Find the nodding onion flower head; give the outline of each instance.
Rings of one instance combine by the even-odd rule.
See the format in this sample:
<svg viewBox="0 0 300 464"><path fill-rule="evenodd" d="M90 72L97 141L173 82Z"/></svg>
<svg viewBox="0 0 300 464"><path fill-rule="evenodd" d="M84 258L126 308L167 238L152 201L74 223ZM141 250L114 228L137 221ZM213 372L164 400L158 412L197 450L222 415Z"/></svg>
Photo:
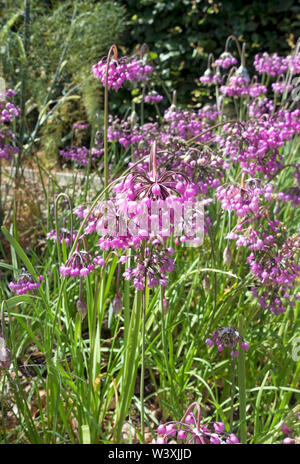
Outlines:
<svg viewBox="0 0 300 464"><path fill-rule="evenodd" d="M41 275L38 276L38 281L34 281L31 275L23 270L18 276L15 281L10 282L9 284L9 288L14 291L15 291L17 295L21 295L39 288L41 283L44 279L45 278Z"/></svg>
<svg viewBox="0 0 300 464"><path fill-rule="evenodd" d="M288 59L285 57L278 56L278 54L274 53L270 55L266 52L262 53L264 54L259 54L255 55L254 64L256 71L260 74L266 73L272 77L275 77L283 74L287 71L288 67Z"/></svg>
<svg viewBox="0 0 300 464"><path fill-rule="evenodd" d="M145 96L145 102L151 104L159 103L163 100L163 96L157 93L157 92L153 90L149 92L148 95Z"/></svg>
<svg viewBox="0 0 300 464"><path fill-rule="evenodd" d="M238 343L243 350L248 351L249 347L248 343L246 343L240 335L238 331L233 327L227 327L225 328L219 328L213 333L212 333L211 337L207 339L205 343L210 347L216 344L219 352L223 351L227 347L232 350L230 354L233 358L238 356L238 350L236 350Z"/></svg>
<svg viewBox="0 0 300 464"><path fill-rule="evenodd" d="M156 441L157 444L179 443L190 444L239 444L239 441L235 434L225 432L225 424L221 422L212 422L201 425L201 411L200 404L194 401L188 408L183 417L180 421L171 421L160 425L157 429L158 437ZM195 407L197 411L195 415L194 413Z"/></svg>
<svg viewBox="0 0 300 464"><path fill-rule="evenodd" d="M95 266L92 261L92 256L88 251L84 250L80 250L80 245L78 242L75 252L69 257L64 265L60 266L60 274L65 276L76 277L80 276L81 278L85 277L94 270Z"/></svg>
<svg viewBox="0 0 300 464"><path fill-rule="evenodd" d="M228 68L237 64L237 60L230 52L224 51L216 61L215 59L215 65L220 67L223 69L228 69Z"/></svg>
<svg viewBox="0 0 300 464"><path fill-rule="evenodd" d="M174 250L166 247L166 238L174 232L175 226L175 210L181 212L185 205L185 200L193 200L198 192L196 186L190 182L186 174L172 170L168 170L158 173L156 156L157 152L156 142L153 142L150 152L149 170L139 167L133 168L129 174L121 179L120 183L114 186L116 197L108 202L97 205L93 214L96 218L94 222L95 229L101 236L99 243L101 250L116 250L122 253L119 260L119 264L125 264L127 260L122 251L130 248L132 252L131 266L126 268L123 274L125 280L132 281L135 288L142 290L146 284L151 288L160 285L164 287L168 284L167 273L172 272L174 268L174 261L172 257Z"/></svg>
<svg viewBox="0 0 300 464"><path fill-rule="evenodd" d="M126 81L134 82L143 81L153 72L153 67L144 62L143 60L138 58L125 56L119 59L118 58L117 50L115 46L112 46L108 56L100 60L99 62L92 66L92 71L95 77L101 80L102 84L106 85L106 72L108 72L107 81L108 87L114 88L116 91L120 89ZM114 51L114 58L110 60L111 51Z"/></svg>
<svg viewBox="0 0 300 464"><path fill-rule="evenodd" d="M71 235L71 231L65 228L60 228L59 233L59 241L62 245L63 241L64 241L67 246L71 244L75 239L77 234L75 232L72 234ZM57 241L57 237L56 230L54 229L47 233L46 238L55 242Z"/></svg>
<svg viewBox="0 0 300 464"><path fill-rule="evenodd" d="M10 160L12 156L18 153L18 149L16 146L16 140L12 130L11 131L10 125L17 116L19 116L20 112L19 108L14 105L11 100L14 97L15 93L12 89L8 89L5 95L4 101L1 97L4 97L4 95L0 95L0 159Z"/></svg>
<svg viewBox="0 0 300 464"><path fill-rule="evenodd" d="M202 84L220 84L222 81L222 79L219 72L215 73L213 72L211 68L207 68L203 75L199 79Z"/></svg>

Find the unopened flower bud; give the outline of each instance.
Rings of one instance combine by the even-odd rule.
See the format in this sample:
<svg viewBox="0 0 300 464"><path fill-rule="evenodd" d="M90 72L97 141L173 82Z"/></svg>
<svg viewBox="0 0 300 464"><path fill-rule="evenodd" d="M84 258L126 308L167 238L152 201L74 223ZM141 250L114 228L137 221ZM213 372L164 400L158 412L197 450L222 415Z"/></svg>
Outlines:
<svg viewBox="0 0 300 464"><path fill-rule="evenodd" d="M113 311L115 315L117 315L122 311L123 305L122 300L118 294L114 299L112 303Z"/></svg>
<svg viewBox="0 0 300 464"><path fill-rule="evenodd" d="M210 280L207 275L206 275L203 280L202 283L205 293L208 293L210 288Z"/></svg>
<svg viewBox="0 0 300 464"><path fill-rule="evenodd" d="M169 309L169 302L167 298L163 298L163 304L164 312L167 313Z"/></svg>
<svg viewBox="0 0 300 464"><path fill-rule="evenodd" d="M136 124L138 117L136 112L134 111L132 111L130 118L131 125L134 126Z"/></svg>
<svg viewBox="0 0 300 464"><path fill-rule="evenodd" d="M284 439L282 443L285 444L294 444L295 442L295 440L291 438L288 437Z"/></svg>
<svg viewBox="0 0 300 464"><path fill-rule="evenodd" d="M214 74L212 70L210 69L212 68L207 68L204 73L204 76L207 77L212 78Z"/></svg>
<svg viewBox="0 0 300 464"><path fill-rule="evenodd" d="M6 369L10 366L11 362L10 351L6 348L6 344L4 338L2 337L0 337L0 367L4 368L2 369Z"/></svg>
<svg viewBox="0 0 300 464"><path fill-rule="evenodd" d="M276 200L275 206L273 211L274 213L274 215L278 215L279 214L281 210L280 203L277 201Z"/></svg>
<svg viewBox="0 0 300 464"><path fill-rule="evenodd" d="M249 350L249 346L247 342L242 342L241 344L242 350L243 348L246 352L247 351Z"/></svg>
<svg viewBox="0 0 300 464"><path fill-rule="evenodd" d="M285 424L282 424L281 427L282 434L283 432L286 436L287 435L291 433L291 430L289 426Z"/></svg>
<svg viewBox="0 0 300 464"><path fill-rule="evenodd" d="M160 435L164 435L166 433L166 429L165 425L161 424L157 429L157 433Z"/></svg>
<svg viewBox="0 0 300 464"><path fill-rule="evenodd" d="M224 262L227 267L230 267L232 260L232 253L230 248L229 245L227 245L223 253L223 258Z"/></svg>
<svg viewBox="0 0 300 464"><path fill-rule="evenodd" d="M250 82L250 79L249 74L247 70L244 66L241 65L237 70L236 72L236 76L242 77L245 81Z"/></svg>
<svg viewBox="0 0 300 464"><path fill-rule="evenodd" d="M216 433L222 433L224 431L225 427L224 423L220 422L216 422L212 425L214 425L214 430L215 428Z"/></svg>
<svg viewBox="0 0 300 464"><path fill-rule="evenodd" d="M187 432L184 430L179 430L177 437L178 435L178 439L185 439L187 436Z"/></svg>
<svg viewBox="0 0 300 464"><path fill-rule="evenodd" d="M83 319L86 316L87 312L87 306L85 302L81 299L79 299L76 306L77 308L77 310L82 317Z"/></svg>

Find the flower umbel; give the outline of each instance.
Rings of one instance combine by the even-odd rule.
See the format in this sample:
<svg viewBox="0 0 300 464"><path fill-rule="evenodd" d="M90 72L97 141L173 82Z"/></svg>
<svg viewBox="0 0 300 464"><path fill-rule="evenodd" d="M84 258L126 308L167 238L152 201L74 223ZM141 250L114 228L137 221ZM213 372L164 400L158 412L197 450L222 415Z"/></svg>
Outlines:
<svg viewBox="0 0 300 464"><path fill-rule="evenodd" d="M156 441L157 444L168 444L171 439L177 443L192 444L238 444L239 441L235 434L224 432L225 426L223 422L211 422L201 426L201 410L199 402L193 402L188 408L181 421L171 421L160 425L157 430L158 437ZM193 412L196 407L197 413Z"/></svg>

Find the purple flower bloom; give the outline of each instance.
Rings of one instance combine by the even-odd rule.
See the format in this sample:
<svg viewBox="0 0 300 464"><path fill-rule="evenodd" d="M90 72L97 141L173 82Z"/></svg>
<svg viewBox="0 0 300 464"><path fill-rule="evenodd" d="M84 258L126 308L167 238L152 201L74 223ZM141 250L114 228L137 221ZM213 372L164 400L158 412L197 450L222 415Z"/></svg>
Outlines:
<svg viewBox="0 0 300 464"><path fill-rule="evenodd" d="M167 444L170 438L177 440L178 443L184 442L186 444L238 444L239 440L235 435L224 432L225 426L222 422L214 422L203 425L201 425L201 409L199 403L195 402L189 406L181 421L172 421L165 424L161 424L157 429L157 433L159 436L156 441L157 444ZM193 412L196 407L197 409L197 415Z"/></svg>
<svg viewBox="0 0 300 464"><path fill-rule="evenodd" d="M112 87L116 90L120 89L125 81L129 81L133 82L142 81L146 79L153 71L152 66L146 64L141 60L134 58L130 58L125 56L118 60L113 60L109 63L108 74L108 87ZM105 85L106 73L106 68L107 66L106 59L103 59L92 67L92 71L95 77L101 80L102 84Z"/></svg>
<svg viewBox="0 0 300 464"><path fill-rule="evenodd" d="M24 271L24 272L20 273L17 278L16 281L13 281L9 283L9 288L13 291L15 291L17 295L21 295L39 288L41 283L44 279L45 278L41 275L38 276L38 281L34 281L31 275Z"/></svg>
<svg viewBox="0 0 300 464"><path fill-rule="evenodd" d="M219 352L223 351L223 349L228 347L232 349L230 354L233 358L238 356L238 350L235 348L239 345L243 350L248 351L249 347L248 343L244 342L243 338L239 335L238 331L233 328L235 327L228 327L224 328L220 328L213 332L210 338L207 339L205 343L209 346L212 347L215 343Z"/></svg>

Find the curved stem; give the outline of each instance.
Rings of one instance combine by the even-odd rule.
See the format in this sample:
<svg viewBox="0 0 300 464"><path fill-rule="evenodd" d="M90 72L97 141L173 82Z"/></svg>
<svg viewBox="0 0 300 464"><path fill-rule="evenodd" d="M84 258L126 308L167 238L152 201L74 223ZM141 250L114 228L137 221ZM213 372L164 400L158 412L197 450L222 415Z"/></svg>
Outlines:
<svg viewBox="0 0 300 464"><path fill-rule="evenodd" d="M244 42L242 46L242 49L241 62L242 67L245 67L245 54L246 42Z"/></svg>
<svg viewBox="0 0 300 464"><path fill-rule="evenodd" d="M214 56L211 52L208 57L208 68L210 68L212 63L213 61L214 63Z"/></svg>
<svg viewBox="0 0 300 464"><path fill-rule="evenodd" d="M201 417L201 408L199 403L197 402L193 402L188 408L185 413L182 419L181 420L182 423L185 423L185 420L188 414L196 407L197 409L197 421L196 425L199 429L200 425Z"/></svg>
<svg viewBox="0 0 300 464"><path fill-rule="evenodd" d="M226 41L225 47L225 51L228 52L228 50L229 44L231 40L234 40L235 43L240 57L241 63L242 65L242 51L239 43L237 38L233 35L229 35Z"/></svg>
<svg viewBox="0 0 300 464"><path fill-rule="evenodd" d="M72 213L71 202L69 196L65 193L61 192L57 197L55 203L55 220L56 240L57 244L58 256L59 266L61 263L60 243L59 239L58 220L58 206L59 200L63 197L67 199L70 210L71 218L71 237L70 242L72 246L73 240L73 217Z"/></svg>
<svg viewBox="0 0 300 464"><path fill-rule="evenodd" d="M178 91L174 90L172 96L172 106L176 107L177 103L177 92Z"/></svg>

